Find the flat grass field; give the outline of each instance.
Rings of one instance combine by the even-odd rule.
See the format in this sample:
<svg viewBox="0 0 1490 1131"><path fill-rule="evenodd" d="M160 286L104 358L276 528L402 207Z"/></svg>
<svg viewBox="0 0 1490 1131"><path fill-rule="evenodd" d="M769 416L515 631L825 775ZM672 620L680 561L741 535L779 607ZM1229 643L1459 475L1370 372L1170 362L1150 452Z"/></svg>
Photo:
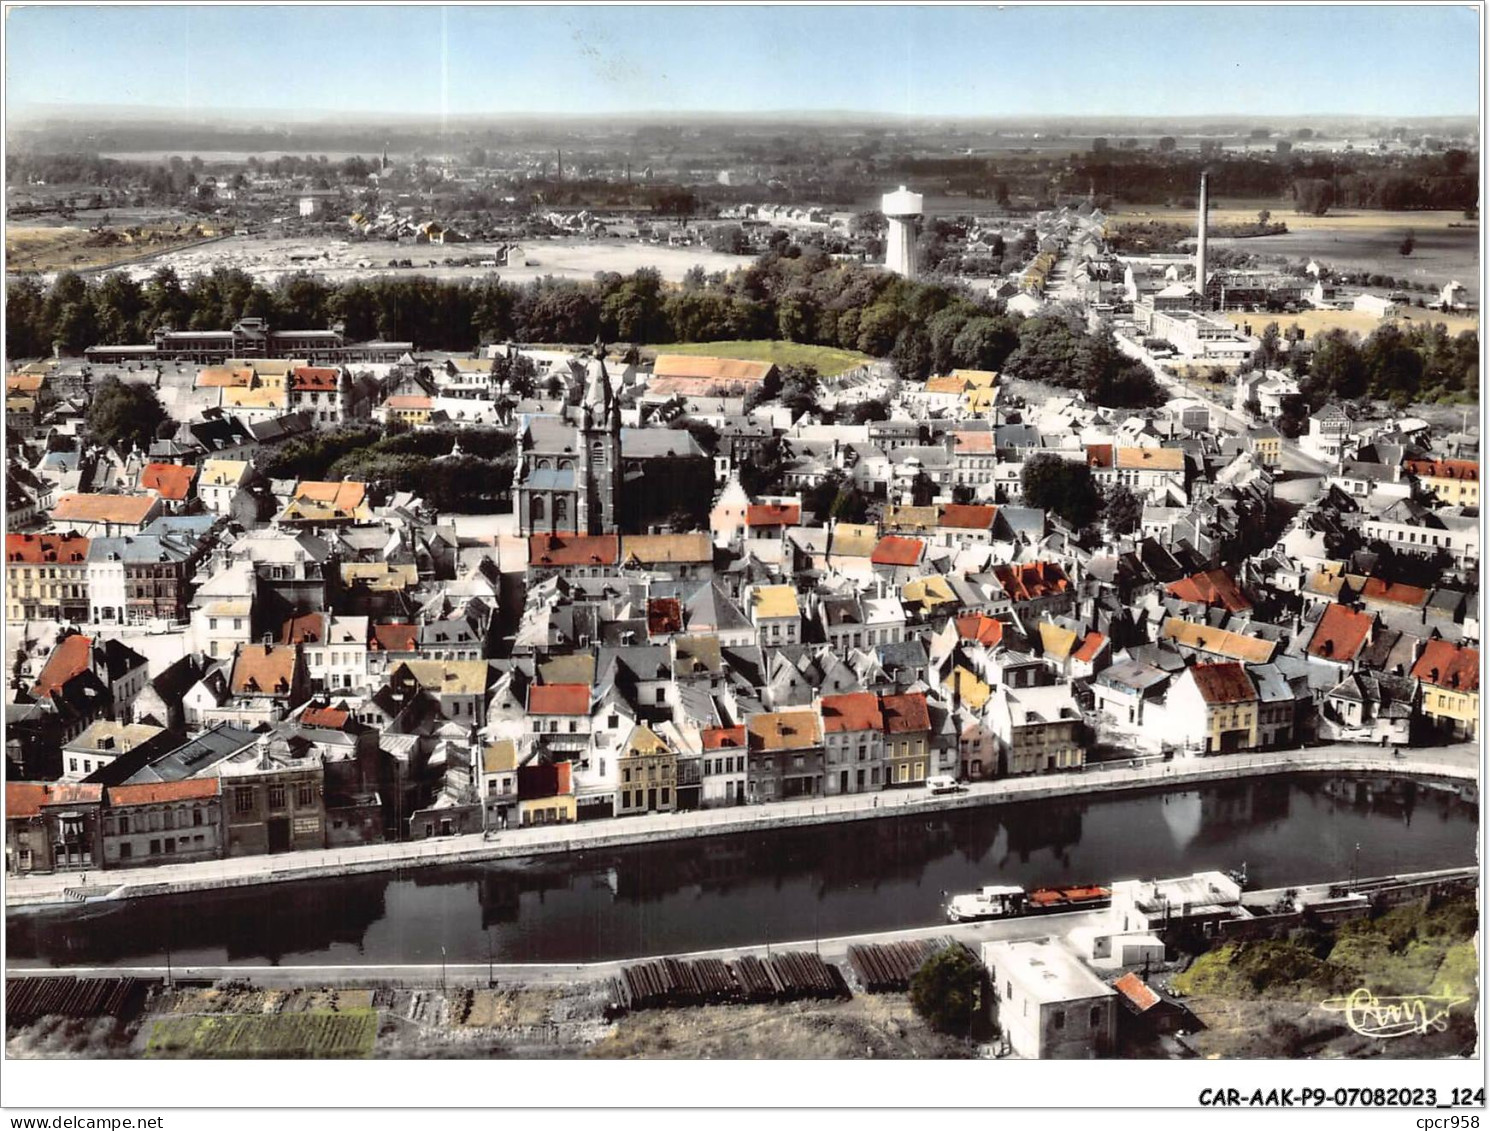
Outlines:
<svg viewBox="0 0 1490 1131"><path fill-rule="evenodd" d="M1228 202L1210 209L1211 224L1255 223L1259 210L1269 210L1272 221L1285 223L1290 230L1285 234L1248 238L1211 238L1211 246L1284 261L1305 262L1312 259L1338 271L1364 271L1439 286L1453 279L1465 285L1470 302L1478 302L1480 233L1478 223L1465 221L1461 213L1453 211L1398 212L1360 209L1332 211L1321 217L1294 213L1291 202ZM1194 227L1196 209L1147 206L1118 209L1110 216L1114 229L1126 223L1167 222ZM1409 257L1399 254L1399 245L1410 229L1417 244Z"/></svg>
<svg viewBox="0 0 1490 1131"><path fill-rule="evenodd" d="M81 227L7 224L5 230L7 263L10 271L46 271L103 267L181 248L202 241L212 231L198 232L190 225L163 227L144 227L136 234L127 234L115 227L101 234Z"/></svg>
<svg viewBox="0 0 1490 1131"><path fill-rule="evenodd" d="M868 356L854 351L775 340L744 340L700 343L680 343L648 347L646 352L653 355L667 353L694 356L706 356L755 361L769 361L781 365L814 365L822 376L831 377L874 360Z"/></svg>

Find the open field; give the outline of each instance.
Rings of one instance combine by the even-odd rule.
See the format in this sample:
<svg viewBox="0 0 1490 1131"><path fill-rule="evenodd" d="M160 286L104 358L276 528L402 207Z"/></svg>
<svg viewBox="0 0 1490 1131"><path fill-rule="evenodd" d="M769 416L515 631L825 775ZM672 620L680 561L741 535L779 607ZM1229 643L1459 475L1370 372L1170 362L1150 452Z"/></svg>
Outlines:
<svg viewBox="0 0 1490 1131"><path fill-rule="evenodd" d="M1451 335L1478 328L1478 319L1470 315L1441 313L1414 309L1396 319L1382 320L1368 313L1349 310L1312 310L1294 314L1278 314L1227 312L1223 316L1234 325L1241 327L1250 325L1254 334L1259 333L1268 323L1276 321L1282 331L1296 324L1310 336L1317 332L1340 328L1366 337L1388 320L1400 325L1442 323Z"/></svg>
<svg viewBox="0 0 1490 1131"><path fill-rule="evenodd" d="M645 352L652 354L665 353L773 362L779 365L814 365L823 377L830 377L872 361L869 356L853 351L775 340L742 340L699 343L679 343L649 347Z"/></svg>
<svg viewBox="0 0 1490 1131"><path fill-rule="evenodd" d="M353 241L336 237L302 238L231 236L204 247L165 253L125 269L142 281L163 265L171 267L184 279L221 267L242 269L261 282L271 284L284 276L307 270L334 283L377 275L409 276L419 274L447 280L478 279L495 275L511 283L547 277L589 281L599 272L630 273L642 267L655 267L666 281L679 282L696 265L711 273L732 270L748 263L750 259L692 247L677 248L632 241L573 238L525 241L510 256L511 267L452 266L451 260L495 260L504 245L475 242L445 245L405 245L384 241ZM388 267L390 261L410 260L411 267Z"/></svg>
<svg viewBox="0 0 1490 1131"><path fill-rule="evenodd" d="M1333 269L1343 271L1364 271L1439 286L1454 279L1464 284L1469 302L1478 302L1480 234L1478 224L1466 222L1461 213L1447 210L1414 212L1356 209L1316 216L1295 214L1287 201L1230 202L1210 209L1211 224L1256 223L1258 212L1265 209L1290 228L1287 234L1239 239L1212 237L1211 247L1300 262L1313 259ZM1193 226L1197 217L1194 209L1147 206L1117 209L1110 215L1113 225L1159 221ZM1409 229L1414 233L1415 248L1410 256L1399 255L1399 245Z"/></svg>
<svg viewBox="0 0 1490 1131"><path fill-rule="evenodd" d="M1209 210L1211 224L1255 224L1259 211L1271 211L1271 222L1284 222L1292 232L1349 230L1354 231L1397 232L1411 226L1419 235L1426 232L1451 230L1450 225L1466 225L1462 213L1451 210L1427 211L1393 211L1362 209L1337 211L1333 210L1322 216L1295 213L1291 201L1256 200L1213 204ZM1113 223L1158 221L1193 225L1196 219L1196 209L1159 206L1118 206L1107 214ZM1477 239L1477 227L1471 223L1468 227L1451 229L1467 232Z"/></svg>
<svg viewBox="0 0 1490 1131"><path fill-rule="evenodd" d="M97 232L73 226L26 225L7 223L5 231L7 266L10 272L26 271L49 272L60 270L106 267L143 256L172 251L214 236L216 230L187 224L151 226L126 229L113 227Z"/></svg>

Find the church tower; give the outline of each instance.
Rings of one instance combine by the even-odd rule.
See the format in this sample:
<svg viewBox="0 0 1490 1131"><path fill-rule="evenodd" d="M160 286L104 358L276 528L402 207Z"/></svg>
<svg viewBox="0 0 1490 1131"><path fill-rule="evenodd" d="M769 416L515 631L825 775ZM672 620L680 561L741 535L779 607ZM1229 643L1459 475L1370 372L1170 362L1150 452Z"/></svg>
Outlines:
<svg viewBox="0 0 1490 1131"><path fill-rule="evenodd" d="M595 355L596 363L591 372L581 407L580 435L581 451L578 505L579 533L608 534L619 531L619 509L622 478L621 457L621 423L619 406L612 393L604 359L607 353L603 344L597 341Z"/></svg>

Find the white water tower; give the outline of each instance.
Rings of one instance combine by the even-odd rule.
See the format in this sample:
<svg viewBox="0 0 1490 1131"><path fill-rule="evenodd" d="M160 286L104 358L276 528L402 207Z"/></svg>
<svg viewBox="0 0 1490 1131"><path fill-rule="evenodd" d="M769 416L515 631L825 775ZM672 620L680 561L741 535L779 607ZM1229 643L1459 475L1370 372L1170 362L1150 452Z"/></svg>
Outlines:
<svg viewBox="0 0 1490 1131"><path fill-rule="evenodd" d="M898 190L884 195L882 199L882 210L888 221L886 267L893 272L907 278L914 278L916 273L915 254L915 222L923 214L923 198L921 194L909 192L903 184Z"/></svg>

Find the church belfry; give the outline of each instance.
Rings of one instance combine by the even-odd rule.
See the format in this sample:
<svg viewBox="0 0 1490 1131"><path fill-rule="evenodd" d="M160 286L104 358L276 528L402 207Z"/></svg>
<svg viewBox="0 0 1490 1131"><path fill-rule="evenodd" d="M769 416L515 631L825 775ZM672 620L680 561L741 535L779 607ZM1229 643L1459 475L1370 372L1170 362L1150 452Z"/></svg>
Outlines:
<svg viewBox="0 0 1490 1131"><path fill-rule="evenodd" d="M612 392L605 364L607 352L602 342L596 341L595 364L591 371L580 409L580 432L581 452L577 515L580 532L592 534L616 533L619 529L620 490L622 481L620 408Z"/></svg>

